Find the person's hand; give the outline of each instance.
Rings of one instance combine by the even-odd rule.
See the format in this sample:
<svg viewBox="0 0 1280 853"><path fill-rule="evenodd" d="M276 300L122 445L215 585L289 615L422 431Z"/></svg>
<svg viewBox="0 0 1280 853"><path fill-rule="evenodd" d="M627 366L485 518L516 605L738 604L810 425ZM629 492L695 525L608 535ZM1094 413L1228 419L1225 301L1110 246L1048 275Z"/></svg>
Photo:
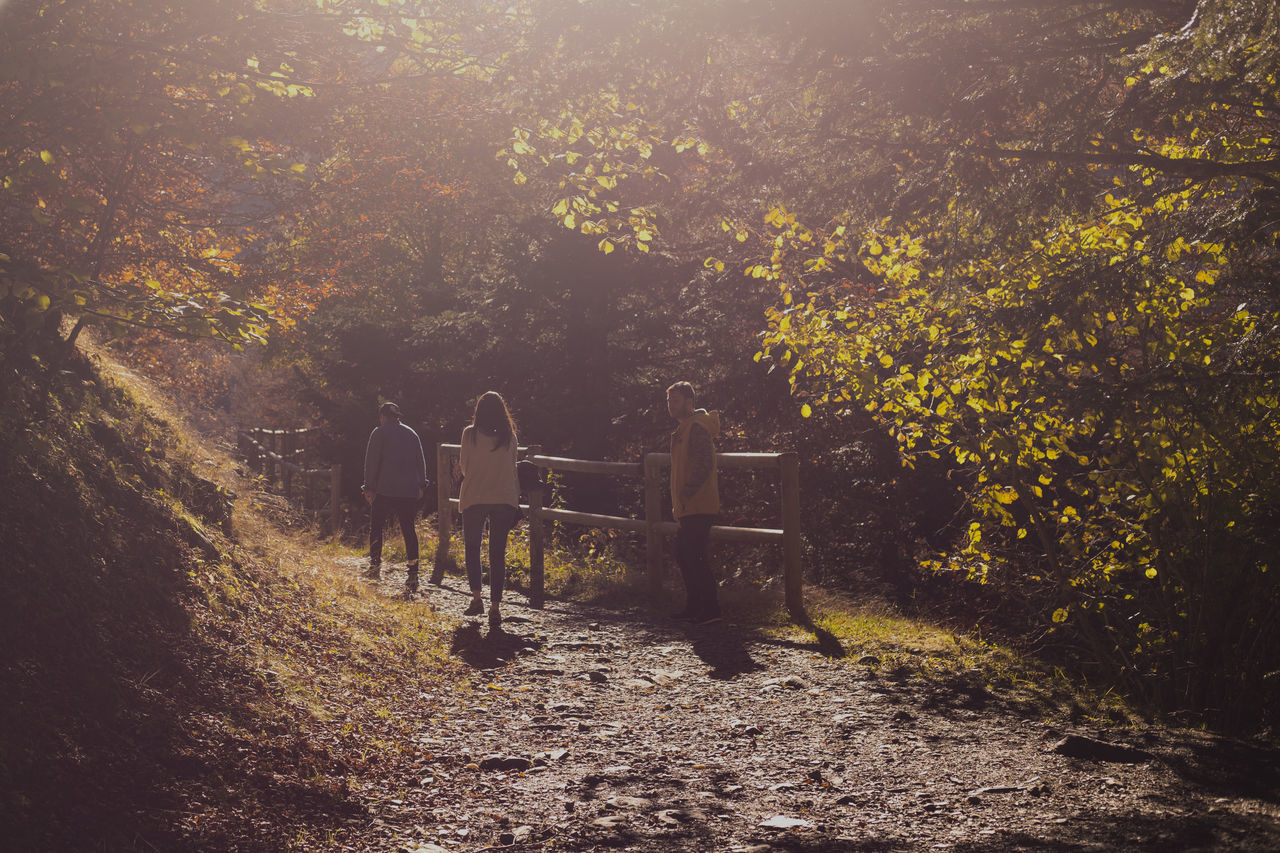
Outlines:
<svg viewBox="0 0 1280 853"><path fill-rule="evenodd" d="M364 490L363 494L366 500L371 505L375 496L375 492L368 490Z"/></svg>

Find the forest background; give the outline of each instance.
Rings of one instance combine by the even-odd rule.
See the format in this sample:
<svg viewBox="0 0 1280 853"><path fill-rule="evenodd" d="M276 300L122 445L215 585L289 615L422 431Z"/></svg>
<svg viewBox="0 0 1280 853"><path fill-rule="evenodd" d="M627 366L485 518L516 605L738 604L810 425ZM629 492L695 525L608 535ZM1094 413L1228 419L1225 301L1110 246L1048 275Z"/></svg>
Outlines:
<svg viewBox="0 0 1280 853"><path fill-rule="evenodd" d="M582 0L402 2L398 0L12 1L0 4L0 363L8 389L60 364L87 325L219 417L251 426L322 425L326 457L345 465L350 498L376 403L395 398L428 445L455 440L477 394L492 387L511 400L524 439L560 456L626 460L665 446L664 386L688 378L729 426L721 450L795 449L801 453L808 579L891 599L1018 642L1149 707L1230 731L1270 728L1280 695L1280 533L1276 241L1280 225L1280 12L1267 0L1032 1L1028 0ZM599 484L565 482L559 498L578 509L628 511L640 498ZM771 521L772 483L729 481L730 520ZM722 569L762 584L776 573L761 554L722 550Z"/></svg>

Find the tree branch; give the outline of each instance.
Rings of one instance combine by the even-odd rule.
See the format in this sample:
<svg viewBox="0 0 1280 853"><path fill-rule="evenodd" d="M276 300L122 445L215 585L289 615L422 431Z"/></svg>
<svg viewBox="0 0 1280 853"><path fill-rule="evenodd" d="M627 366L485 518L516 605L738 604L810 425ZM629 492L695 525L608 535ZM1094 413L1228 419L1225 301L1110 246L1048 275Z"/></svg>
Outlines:
<svg viewBox="0 0 1280 853"><path fill-rule="evenodd" d="M1270 182L1280 176L1280 158L1231 162L1198 158L1172 158L1149 151L1127 153L1121 152L1058 151L990 146L964 146L928 145L916 150L937 154L953 154L984 158L1060 163L1072 165L1135 166L1172 175L1201 179L1221 177L1250 177Z"/></svg>

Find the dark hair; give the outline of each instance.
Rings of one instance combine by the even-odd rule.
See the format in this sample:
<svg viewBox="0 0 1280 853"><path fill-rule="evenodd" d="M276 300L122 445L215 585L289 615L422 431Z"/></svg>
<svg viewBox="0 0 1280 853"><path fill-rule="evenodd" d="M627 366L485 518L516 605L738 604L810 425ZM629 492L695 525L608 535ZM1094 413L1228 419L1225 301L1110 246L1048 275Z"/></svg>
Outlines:
<svg viewBox="0 0 1280 853"><path fill-rule="evenodd" d="M399 419L403 416L399 407L396 403L388 401L382 404L379 409L379 414Z"/></svg>
<svg viewBox="0 0 1280 853"><path fill-rule="evenodd" d="M507 447L516 432L516 425L509 412L504 400L497 392L489 391L480 396L476 404L472 423L473 431L470 440L475 441L477 430L498 439L495 448Z"/></svg>
<svg viewBox="0 0 1280 853"><path fill-rule="evenodd" d="M667 388L667 393L677 392L691 401L695 399L694 389L691 383L684 381L680 381L673 384Z"/></svg>

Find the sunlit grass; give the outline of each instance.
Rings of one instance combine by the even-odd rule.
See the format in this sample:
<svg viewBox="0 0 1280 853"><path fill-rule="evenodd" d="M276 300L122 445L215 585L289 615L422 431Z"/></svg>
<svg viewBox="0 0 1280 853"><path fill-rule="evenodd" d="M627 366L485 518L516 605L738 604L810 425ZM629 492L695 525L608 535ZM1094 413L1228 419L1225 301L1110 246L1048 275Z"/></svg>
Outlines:
<svg viewBox="0 0 1280 853"><path fill-rule="evenodd" d="M858 601L829 590L806 589L806 604L812 627L774 623L773 632L793 639L824 635L837 641L848 664L864 668L870 674L918 684L925 689L960 691L976 696L983 695L1029 715L1049 717L1065 716L1111 724L1131 721L1136 715L1112 693L1099 694L1087 685L1067 678L1062 672L1008 646L986 639L974 632L957 631L900 613L886 603Z"/></svg>
<svg viewBox="0 0 1280 853"><path fill-rule="evenodd" d="M170 424L168 455L175 462L189 463L199 475L218 483L235 495L232 513L234 538L208 528L177 502L172 503L177 518L213 539L223 554L222 560L198 564L189 577L202 592L209 610L219 620L245 621L254 628L243 632L243 654L248 667L260 677L265 688L279 692L287 703L317 720L331 720L338 712L325 697L348 695L347 703L364 704L372 718L386 720L391 712L378 702L386 687L379 680L408 672L444 673L462 690L466 686L449 652L449 637L456 620L437 614L425 603L384 596L350 571L350 558L363 556L367 549L355 542L321 536L317 523L301 523L281 497L263 492L233 456L230 444L198 433L181 414L174 402L145 378L103 357L103 371L158 422ZM423 555L434 555L435 537L429 533L423 537ZM403 545L389 543L388 559L403 559ZM272 704L264 698L261 710L268 712Z"/></svg>
<svg viewBox="0 0 1280 853"><path fill-rule="evenodd" d="M399 751L403 744L375 737L359 719L394 725L397 712L391 703L404 692L404 679L442 678L458 691L469 689L461 670L450 654L449 639L456 620L434 612L427 603L388 596L357 578L349 558L363 556L364 549L338 540L317 540L313 531L282 528L248 494L238 500L235 517L241 558L266 567L275 582L293 593L285 601L258 600L250 606L279 610L259 617L282 626L274 632L249 638L265 682L277 686L286 702L320 722L347 719L347 735L362 740L371 752Z"/></svg>

